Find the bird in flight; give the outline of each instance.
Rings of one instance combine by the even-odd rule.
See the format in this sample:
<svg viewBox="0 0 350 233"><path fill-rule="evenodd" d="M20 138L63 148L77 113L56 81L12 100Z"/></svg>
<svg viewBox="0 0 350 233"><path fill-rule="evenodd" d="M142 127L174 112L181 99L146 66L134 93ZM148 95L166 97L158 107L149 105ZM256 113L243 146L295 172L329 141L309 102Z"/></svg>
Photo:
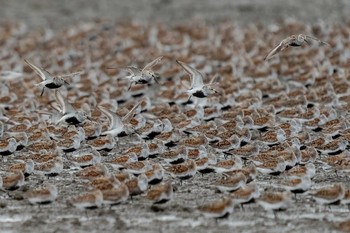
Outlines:
<svg viewBox="0 0 350 233"><path fill-rule="evenodd" d="M131 81L130 85L128 89L129 91L133 84L146 84L150 83L153 78L157 83L159 77L160 79L160 75L152 70L152 68L162 60L163 56L159 56L154 60L146 65L144 68L140 69L136 67L132 66L128 66L120 68L130 73L131 74L125 78L127 78ZM109 69L116 69L114 68L106 68Z"/></svg>
<svg viewBox="0 0 350 233"><path fill-rule="evenodd" d="M297 35L299 36L294 35L290 36L287 38L281 41L279 45L276 47L270 52L268 54L264 59L265 60L267 60L274 56L276 54L280 52L289 47L299 47L303 45L305 41L308 45L312 44L310 42L310 40L318 41L319 45L328 45L329 47L329 44L314 37L302 34Z"/></svg>
<svg viewBox="0 0 350 233"><path fill-rule="evenodd" d="M88 119L93 120L83 111L77 111L62 95L58 90L55 91L55 95L59 105L60 105L60 111L62 115L62 117L55 123L58 124L61 122L67 122L65 123L76 125L81 123L86 119Z"/></svg>
<svg viewBox="0 0 350 233"><path fill-rule="evenodd" d="M215 81L218 76L217 75L213 76L213 77L208 84L204 84L203 79L203 75L196 69L182 62L177 60L176 62L190 75L191 80L191 84L190 89L186 92L189 93L191 98L192 95L199 98L205 98L215 93L219 92L213 88L213 85Z"/></svg>
<svg viewBox="0 0 350 233"><path fill-rule="evenodd" d="M32 70L33 70L41 77L43 81L35 85L38 86L43 86L42 93L41 91L41 96L43 95L45 87L51 89L55 89L59 88L63 85L69 85L69 83L64 79L68 77L73 77L82 73L81 71L67 74L54 76L44 68L40 68L25 59L24 60Z"/></svg>

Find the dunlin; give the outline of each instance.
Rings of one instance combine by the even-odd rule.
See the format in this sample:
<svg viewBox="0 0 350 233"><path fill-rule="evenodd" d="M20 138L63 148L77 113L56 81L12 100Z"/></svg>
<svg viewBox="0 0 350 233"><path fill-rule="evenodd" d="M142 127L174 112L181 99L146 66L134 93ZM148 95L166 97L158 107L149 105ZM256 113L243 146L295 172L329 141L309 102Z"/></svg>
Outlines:
<svg viewBox="0 0 350 233"><path fill-rule="evenodd" d="M15 172L2 177L2 187L7 190L14 190L24 185L25 183L25 178L22 172L20 171L15 171Z"/></svg>
<svg viewBox="0 0 350 233"><path fill-rule="evenodd" d="M264 161L262 164L258 165L256 165L256 169L261 173L264 174L277 175L286 170L286 165L285 160L281 157L277 157L276 159L272 159Z"/></svg>
<svg viewBox="0 0 350 233"><path fill-rule="evenodd" d="M103 204L114 205L126 202L129 197L129 190L127 186L123 183L120 183L118 186L111 189L106 189L102 191L103 197Z"/></svg>
<svg viewBox="0 0 350 233"><path fill-rule="evenodd" d="M233 171L239 169L241 169L243 164L242 163L242 159L241 161L240 157L235 156L231 159L227 160L223 160L219 161L214 165L210 166L216 173L221 173Z"/></svg>
<svg viewBox="0 0 350 233"><path fill-rule="evenodd" d="M106 166L102 164L97 164L97 165L86 167L76 173L76 176L82 179L92 180L98 177L104 177L108 175L109 173L109 172Z"/></svg>
<svg viewBox="0 0 350 233"><path fill-rule="evenodd" d="M153 168L150 162L146 160L143 161L139 161L131 162L126 163L124 166L125 171L131 173L135 175L139 175L148 171Z"/></svg>
<svg viewBox="0 0 350 233"><path fill-rule="evenodd" d="M259 139L259 140L263 142L267 145L272 145L277 144L282 142L286 139L286 135L284 131L282 129L279 129L275 130L271 130L263 134Z"/></svg>
<svg viewBox="0 0 350 233"><path fill-rule="evenodd" d="M166 181L168 182L161 183L155 186L153 186L148 190L147 195L147 199L152 201L155 204L159 204L164 203L170 201L173 197L173 187L171 181Z"/></svg>
<svg viewBox="0 0 350 233"><path fill-rule="evenodd" d="M57 89L55 92L55 94L56 98L60 106L60 112L62 115L62 117L55 123L58 124L62 122L65 122L69 124L73 124L74 125L82 123L88 116L84 111L77 111L62 95Z"/></svg>
<svg viewBox="0 0 350 233"><path fill-rule="evenodd" d="M131 83L129 89L131 88L132 84L146 84L150 83L153 79L157 82L160 77L160 75L152 70L153 67L161 61L163 57L161 56L159 57L158 57L154 60L146 65L142 70L138 68L131 66L127 66L122 68L124 69L130 73L131 75L126 77L131 81Z"/></svg>
<svg viewBox="0 0 350 233"><path fill-rule="evenodd" d="M296 194L299 193L303 193L307 191L311 188L312 183L310 177L308 176L304 176L302 177L289 177L285 183L284 184L285 189L291 191L291 192Z"/></svg>
<svg viewBox="0 0 350 233"><path fill-rule="evenodd" d="M240 140L237 135L234 135L226 139L223 139L216 143L211 144L211 147L215 149L218 152L222 152L224 153L230 151L230 150L238 148L240 144Z"/></svg>
<svg viewBox="0 0 350 233"><path fill-rule="evenodd" d="M118 136L120 136L131 133L125 124L129 123L131 119L134 115L136 110L139 106L140 103L138 103L122 118L120 117L115 113L108 109L101 106L98 107L101 112L108 117L110 124L109 122L109 127L107 131L102 132L101 135L111 134L113 137Z"/></svg>
<svg viewBox="0 0 350 233"><path fill-rule="evenodd" d="M25 132L21 132L5 133L4 136L6 138L14 138L16 141L17 142L16 151L22 150L23 148L27 146L28 142L28 136L26 132L24 131Z"/></svg>
<svg viewBox="0 0 350 233"><path fill-rule="evenodd" d="M110 151L114 148L116 144L116 140L111 134L107 134L106 136L96 138L88 141L88 145L92 148L98 151L104 150L105 151Z"/></svg>
<svg viewBox="0 0 350 233"><path fill-rule="evenodd" d="M101 135L100 134L102 129L101 124L91 121L87 121L89 120L85 121L83 125L83 129L85 133L85 139L88 140L94 139Z"/></svg>
<svg viewBox="0 0 350 233"><path fill-rule="evenodd" d="M308 147L305 149L300 151L300 161L299 163L303 165L309 163L311 163L315 162L318 156L318 154L317 150L313 147Z"/></svg>
<svg viewBox="0 0 350 233"><path fill-rule="evenodd" d="M126 181L125 180L125 185L128 187L129 193L132 196L141 194L147 190L148 186L148 179L146 175L144 174L139 175L139 176Z"/></svg>
<svg viewBox="0 0 350 233"><path fill-rule="evenodd" d="M176 164L184 162L186 159L187 161L187 150L184 146L177 148L176 150L172 150L166 151L159 155L158 157L168 163L172 164Z"/></svg>
<svg viewBox="0 0 350 233"><path fill-rule="evenodd" d="M255 201L266 210L270 210L274 211L279 210L284 210L291 206L292 202L292 200L290 194L291 193L283 192L265 192Z"/></svg>
<svg viewBox="0 0 350 233"><path fill-rule="evenodd" d="M12 138L4 139L0 140L0 155L4 156L9 155L16 151L17 146L17 142L14 138L10 137Z"/></svg>
<svg viewBox="0 0 350 233"><path fill-rule="evenodd" d="M327 204L325 205L337 203L344 197L345 193L345 189L343 185L344 184L338 183L335 184L331 186L327 186L316 190L313 190L309 191L309 193L313 198L315 201L321 204Z"/></svg>
<svg viewBox="0 0 350 233"><path fill-rule="evenodd" d="M32 159L27 159L25 160L18 160L14 163L8 166L7 170L11 172L20 171L26 176L28 176L33 173L34 169L34 163Z"/></svg>
<svg viewBox="0 0 350 233"><path fill-rule="evenodd" d="M124 153L124 154L135 153L137 156L138 160L143 160L148 158L149 154L149 148L147 144L145 143L144 143L140 145L133 146L127 149Z"/></svg>
<svg viewBox="0 0 350 233"><path fill-rule="evenodd" d="M97 164L100 163L101 159L101 156L99 152L91 148L85 148L73 152L72 154L68 155L67 156L67 157L71 163L72 162L75 165L80 167L84 167Z"/></svg>
<svg viewBox="0 0 350 233"><path fill-rule="evenodd" d="M311 178L313 178L314 177L316 173L316 169L314 164L313 163L309 163L304 166L298 166L294 167L286 172L290 176L296 176L300 177L307 176Z"/></svg>
<svg viewBox="0 0 350 233"><path fill-rule="evenodd" d="M191 160L188 160L183 163L173 165L169 167L165 167L165 170L171 174L171 176L178 178L182 180L188 179L194 176L197 170L196 164L195 161Z"/></svg>
<svg viewBox="0 0 350 233"><path fill-rule="evenodd" d="M134 153L128 153L130 154L125 154L114 157L107 161L107 163L111 164L111 166L117 169L122 168L128 163L134 162L138 161L138 158L136 154Z"/></svg>
<svg viewBox="0 0 350 233"><path fill-rule="evenodd" d="M76 207L80 209L84 209L85 208L87 209L92 208L96 208L101 206L103 201L103 195L101 191L99 190L95 190L93 191L92 191L80 194L76 196L75 196L69 200L69 203Z"/></svg>
<svg viewBox="0 0 350 233"><path fill-rule="evenodd" d="M203 145L206 146L208 142L206 138L203 136L198 136L196 137L191 137L183 139L180 144L181 144L187 147L193 148L197 148Z"/></svg>
<svg viewBox="0 0 350 233"><path fill-rule="evenodd" d="M226 197L224 198L207 204L201 205L203 206L198 207L198 209L205 217L214 218L222 218L227 216L233 212L233 203L231 199L232 198Z"/></svg>
<svg viewBox="0 0 350 233"><path fill-rule="evenodd" d="M180 61L177 61L178 64L190 75L191 79L191 84L190 88L187 92L192 96L192 95L199 98L204 98L215 93L218 93L218 91L214 89L214 83L217 77L218 76L214 76L208 84L204 84L203 81L203 76L199 71L192 67Z"/></svg>
<svg viewBox="0 0 350 233"><path fill-rule="evenodd" d="M254 142L254 143L247 144L241 147L235 149L229 150L231 151L227 152L233 155L241 157L243 159L245 159L256 156L259 152L259 144L258 142Z"/></svg>
<svg viewBox="0 0 350 233"><path fill-rule="evenodd" d="M239 173L232 176L225 176L221 178L213 184L220 192L231 192L236 190L242 187L246 184L246 181L247 179L245 175L241 173Z"/></svg>
<svg viewBox="0 0 350 233"><path fill-rule="evenodd" d="M26 60L24 60L29 66L32 70L33 70L42 78L42 82L38 83L37 85L43 86L42 93L41 91L41 96L43 95L45 87L51 89L55 89L59 88L63 85L69 85L69 83L64 79L68 77L73 77L77 75L79 75L83 72L78 72L62 75L55 76L48 72L46 69L37 67L37 66L31 63Z"/></svg>
<svg viewBox="0 0 350 233"><path fill-rule="evenodd" d="M57 149L60 151L64 151L62 152L66 153L72 152L80 148L81 144L81 141L79 137L77 136L75 136L71 138L65 138L57 142Z"/></svg>
<svg viewBox="0 0 350 233"><path fill-rule="evenodd" d="M33 189L30 190L25 193L25 196L31 204L47 204L52 202L55 201L58 195L58 191L56 185L47 183L41 187Z"/></svg>
<svg viewBox="0 0 350 233"><path fill-rule="evenodd" d="M63 161L61 157L58 157L54 158L45 162L40 163L36 163L34 166L34 174L42 174L48 176L55 176L59 174L63 171Z"/></svg>
<svg viewBox="0 0 350 233"><path fill-rule="evenodd" d="M90 180L88 184L94 189L98 189L102 191L114 188L120 185L121 183L115 176L109 173L108 175L104 176L97 177Z"/></svg>
<svg viewBox="0 0 350 233"><path fill-rule="evenodd" d="M149 156L150 158L154 158L155 157L161 153L163 153L165 149L165 148L164 144L160 141L158 140L154 140L154 141L149 143L148 145L149 149Z"/></svg>
<svg viewBox="0 0 350 233"><path fill-rule="evenodd" d="M236 204L241 204L241 207L244 203L245 204L252 202L261 195L258 187L255 182L252 182L248 184L235 191L230 194L230 198L232 198L233 203Z"/></svg>
<svg viewBox="0 0 350 233"><path fill-rule="evenodd" d="M163 180L164 175L164 171L163 167L159 164L158 163L154 163L153 165L152 163L152 169L148 171L145 172L145 176L146 175L148 180L148 184L153 185L153 184L157 184Z"/></svg>
<svg viewBox="0 0 350 233"><path fill-rule="evenodd" d="M318 39L314 37L306 35L301 34L297 35L299 36L293 35L283 40L282 41L281 43L270 52L268 54L264 59L264 60L268 60L269 59L276 54L291 46L292 47L298 47L302 46L305 41L308 44L310 44L309 39L315 40L316 41L321 45L329 45L329 44Z"/></svg>
<svg viewBox="0 0 350 233"><path fill-rule="evenodd" d="M224 175L231 176L235 175L239 173L245 174L247 183L254 181L257 175L257 171L255 166L253 165L248 165L240 169L232 170L234 171L225 172Z"/></svg>

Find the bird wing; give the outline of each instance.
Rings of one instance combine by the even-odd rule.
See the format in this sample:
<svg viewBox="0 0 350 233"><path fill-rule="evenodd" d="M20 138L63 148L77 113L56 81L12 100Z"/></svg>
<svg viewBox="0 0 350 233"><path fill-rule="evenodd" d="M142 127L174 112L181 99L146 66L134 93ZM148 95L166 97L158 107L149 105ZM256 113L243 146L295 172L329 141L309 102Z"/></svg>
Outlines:
<svg viewBox="0 0 350 233"><path fill-rule="evenodd" d="M162 60L163 56L160 56L158 57L154 60L146 65L142 70L141 72L146 71L144 70L149 70L154 66L160 61Z"/></svg>
<svg viewBox="0 0 350 233"><path fill-rule="evenodd" d="M83 71L77 71L79 72L75 72L66 74L59 75L60 78L71 77L73 77L79 75L83 73Z"/></svg>
<svg viewBox="0 0 350 233"><path fill-rule="evenodd" d="M288 47L288 44L290 40L290 38L286 38L288 39L283 40L280 44L271 51L268 54L264 59L264 60L268 60L269 59L276 54Z"/></svg>
<svg viewBox="0 0 350 233"><path fill-rule="evenodd" d="M111 111L101 106L98 107L98 108L101 112L107 116L110 122L110 125L109 130L115 129L117 128L121 128L123 125L123 123L121 119L118 115Z"/></svg>
<svg viewBox="0 0 350 233"><path fill-rule="evenodd" d="M212 78L209 83L209 85L213 85L211 84L215 83L219 76L218 74L215 74Z"/></svg>
<svg viewBox="0 0 350 233"><path fill-rule="evenodd" d="M23 60L28 64L30 68L36 72L42 79L43 81L48 80L52 80L52 75L46 70L42 68L40 68L31 63L25 59Z"/></svg>
<svg viewBox="0 0 350 233"><path fill-rule="evenodd" d="M67 101L64 98L61 93L57 90L56 89L55 94L56 98L61 108L61 111L63 115L67 113L74 112L75 112L75 110L71 104Z"/></svg>
<svg viewBox="0 0 350 233"><path fill-rule="evenodd" d="M202 88L204 86L203 81L203 75L197 70L186 64L182 62L177 60L176 62L190 75L191 79L191 88L193 89L198 88Z"/></svg>
<svg viewBox="0 0 350 233"><path fill-rule="evenodd" d="M320 40L320 39L307 35L302 35L306 38L311 39L316 41L321 45L326 45L331 46L326 42Z"/></svg>
<svg viewBox="0 0 350 233"><path fill-rule="evenodd" d="M134 115L135 111L137 108L141 103L141 102L137 103L122 119L122 122L126 123L130 122L131 119Z"/></svg>
<svg viewBox="0 0 350 233"><path fill-rule="evenodd" d="M122 67L122 69L130 73L131 74L132 74L136 76L140 76L142 75L141 71L137 68L132 66L125 66L127 67Z"/></svg>

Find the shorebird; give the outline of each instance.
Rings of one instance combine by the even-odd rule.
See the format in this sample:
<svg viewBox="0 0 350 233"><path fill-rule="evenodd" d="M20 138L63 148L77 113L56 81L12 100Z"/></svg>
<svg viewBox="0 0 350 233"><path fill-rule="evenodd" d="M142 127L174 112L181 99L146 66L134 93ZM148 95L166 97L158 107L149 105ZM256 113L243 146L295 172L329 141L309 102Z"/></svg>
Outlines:
<svg viewBox="0 0 350 233"><path fill-rule="evenodd" d="M25 193L25 196L31 204L47 204L52 202L56 200L58 193L58 191L56 185L47 183L43 186L35 189L30 190Z"/></svg>
<svg viewBox="0 0 350 233"><path fill-rule="evenodd" d="M69 124L74 124L74 125L82 123L85 119L89 118L89 116L83 111L77 111L67 100L63 98L62 94L57 90L56 89L55 94L56 98L60 106L60 111L62 115L62 116L56 123L56 125L64 121Z"/></svg>
<svg viewBox="0 0 350 233"><path fill-rule="evenodd" d="M299 36L293 35L292 35L285 39L281 41L279 45L276 47L270 52L268 54L264 59L264 60L268 60L269 59L273 56L280 52L289 47L299 47L303 45L305 41L309 46L310 44L309 39L317 41L320 45L328 45L329 47L329 44L318 39L314 37L302 34L297 35Z"/></svg>
<svg viewBox="0 0 350 233"><path fill-rule="evenodd" d="M129 91L133 84L148 84L153 79L157 82L159 77L160 79L160 75L152 70L152 68L162 60L163 56L159 56L154 60L146 65L144 68L140 69L136 67L132 66L121 67L124 71L125 70L131 74L125 78L127 78L131 81L130 85L128 89ZM114 68L106 68L109 69L116 69Z"/></svg>
<svg viewBox="0 0 350 233"><path fill-rule="evenodd" d="M171 181L169 181L153 186L148 190L146 198L152 201L153 201L154 204L159 204L164 203L170 201L173 197L173 187Z"/></svg>
<svg viewBox="0 0 350 233"><path fill-rule="evenodd" d="M60 88L63 85L69 85L69 83L64 79L68 77L73 77L82 73L81 71L67 74L54 76L44 68L40 68L34 65L25 59L23 60L28 64L31 69L35 71L42 79L43 81L35 85L38 86L43 86L41 94L41 96L43 95L45 88L54 89Z"/></svg>
<svg viewBox="0 0 350 233"><path fill-rule="evenodd" d="M108 130L101 133L101 135L105 135L109 134L113 136L113 137L118 136L122 136L125 134L131 133L129 132L125 132L129 130L125 127L125 124L129 123L131 119L135 114L136 109L139 107L140 103L138 103L122 118L121 118L115 113L101 106L97 107L103 114L107 116L110 122L110 124Z"/></svg>
<svg viewBox="0 0 350 233"><path fill-rule="evenodd" d="M86 209L99 207L102 205L103 199L103 193L99 190L95 190L88 192L79 194L79 195L72 197L69 201L70 204L80 209Z"/></svg>
<svg viewBox="0 0 350 233"><path fill-rule="evenodd" d="M212 87L217 77L215 74L208 84L204 84L203 81L203 75L199 71L192 67L182 62L177 60L176 62L190 75L191 79L191 84L190 89L186 92L191 95L190 96L188 100L190 99L192 95L199 98L205 98L215 93L220 93Z"/></svg>
<svg viewBox="0 0 350 233"><path fill-rule="evenodd" d="M286 192L267 192L262 194L260 198L255 201L267 211L272 210L275 215L275 211L280 210L284 210L291 206L293 202L290 196L290 193Z"/></svg>
<svg viewBox="0 0 350 233"><path fill-rule="evenodd" d="M224 197L223 199L208 203L206 203L203 205L198 207L199 212L203 214L205 217L212 218L223 218L227 216L231 213L233 212L233 203L230 197Z"/></svg>

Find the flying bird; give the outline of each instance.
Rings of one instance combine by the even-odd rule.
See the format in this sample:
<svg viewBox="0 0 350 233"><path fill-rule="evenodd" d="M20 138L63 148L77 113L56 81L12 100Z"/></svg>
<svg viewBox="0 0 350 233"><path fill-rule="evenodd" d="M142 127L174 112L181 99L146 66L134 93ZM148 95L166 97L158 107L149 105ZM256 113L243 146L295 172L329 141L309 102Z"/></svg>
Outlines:
<svg viewBox="0 0 350 233"><path fill-rule="evenodd" d="M35 71L42 79L43 81L35 85L38 86L43 86L42 93L41 91L41 96L43 95L45 87L51 89L55 89L59 88L63 85L69 85L69 83L64 79L68 77L73 77L82 73L81 71L67 74L54 76L44 68L40 68L31 63L25 59L23 60L28 64L31 69Z"/></svg>
<svg viewBox="0 0 350 233"><path fill-rule="evenodd" d="M302 34L297 35L299 36L293 35L281 41L279 45L276 47L270 52L268 54L264 59L264 60L268 60L269 59L276 54L280 52L289 47L299 47L303 45L305 41L308 45L312 44L310 42L310 40L318 41L319 45L328 45L329 47L329 44L314 37Z"/></svg>
<svg viewBox="0 0 350 233"><path fill-rule="evenodd" d="M208 84L204 84L203 79L203 75L196 69L182 62L177 60L176 62L190 75L191 80L191 84L190 89L186 92L189 93L191 98L192 95L199 98L205 98L215 93L219 92L213 88L213 85L215 81L218 76L216 75L215 74Z"/></svg>
<svg viewBox="0 0 350 233"><path fill-rule="evenodd" d="M160 75L152 70L152 68L162 60L163 56L159 56L154 60L146 65L144 68L140 69L136 67L132 66L128 66L120 68L130 73L131 74L125 78L127 78L131 81L130 85L128 89L129 91L133 84L146 84L150 83L153 78L157 83L159 77L160 79ZM109 69L116 69L114 68L106 68Z"/></svg>
<svg viewBox="0 0 350 233"><path fill-rule="evenodd" d="M60 111L63 116L58 120L56 124L60 124L59 123L64 121L69 124L73 124L74 125L82 123L84 120L88 118L88 119L93 120L83 111L77 111L62 95L57 89L55 92L56 99L60 106Z"/></svg>

